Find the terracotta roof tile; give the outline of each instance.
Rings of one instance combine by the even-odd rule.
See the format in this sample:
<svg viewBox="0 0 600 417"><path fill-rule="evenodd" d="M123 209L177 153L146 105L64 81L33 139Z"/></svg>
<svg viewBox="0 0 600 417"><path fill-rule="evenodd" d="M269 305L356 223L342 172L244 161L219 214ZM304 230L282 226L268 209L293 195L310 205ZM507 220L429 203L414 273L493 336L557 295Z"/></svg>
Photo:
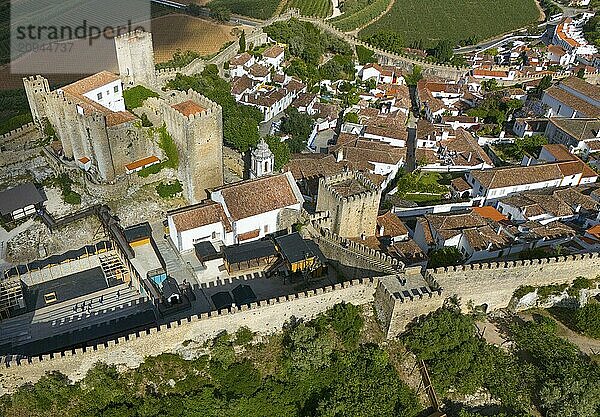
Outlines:
<svg viewBox="0 0 600 417"><path fill-rule="evenodd" d="M172 218L176 228L179 232L189 230L208 225L220 222L224 225L225 230L228 232L232 232L232 227L221 205L218 203L211 201L206 202L176 210L175 210L167 214L173 217Z"/></svg>
<svg viewBox="0 0 600 417"><path fill-rule="evenodd" d="M186 100L186 101L176 104L170 106L185 116L189 116L194 114L201 113L206 110L205 108L195 102L191 100Z"/></svg>
<svg viewBox="0 0 600 417"><path fill-rule="evenodd" d="M256 179L243 181L217 188L213 191L220 191L226 206L233 220L238 220L294 205L301 202L296 196L286 174L278 174L280 175L268 176Z"/></svg>

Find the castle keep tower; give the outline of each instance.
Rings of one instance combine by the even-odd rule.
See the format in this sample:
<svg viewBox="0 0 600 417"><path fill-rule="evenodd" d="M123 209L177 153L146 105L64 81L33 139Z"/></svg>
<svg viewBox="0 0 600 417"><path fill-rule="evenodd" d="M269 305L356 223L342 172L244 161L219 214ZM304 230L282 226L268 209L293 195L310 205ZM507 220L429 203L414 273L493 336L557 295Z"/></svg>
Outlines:
<svg viewBox="0 0 600 417"><path fill-rule="evenodd" d="M330 211L331 231L339 236L347 238L363 237L375 235L381 190L362 174L358 172L347 172L333 176L320 179L318 193L316 211Z"/></svg>
<svg viewBox="0 0 600 417"><path fill-rule="evenodd" d="M46 116L46 97L50 90L48 80L40 75L23 78L24 87L34 122L40 131L43 131L44 127L42 121Z"/></svg>
<svg viewBox="0 0 600 417"><path fill-rule="evenodd" d="M177 146L179 153L179 160L178 175L184 186L184 194L191 203L196 203L206 199L208 195L206 190L223 185L223 157L222 153L223 139L222 110L220 106L194 91L190 90L186 92L174 92L166 99L150 98L146 100L145 105L156 113L161 115L167 130Z"/></svg>
<svg viewBox="0 0 600 417"><path fill-rule="evenodd" d="M137 31L115 37L115 43L120 76L123 81L125 88L139 84L151 87L156 84L156 76L151 32Z"/></svg>
<svg viewBox="0 0 600 417"><path fill-rule="evenodd" d="M251 154L251 159L250 178L257 178L262 176L271 174L274 169L274 155L271 151L267 143L262 138L257 145L256 149L253 150Z"/></svg>

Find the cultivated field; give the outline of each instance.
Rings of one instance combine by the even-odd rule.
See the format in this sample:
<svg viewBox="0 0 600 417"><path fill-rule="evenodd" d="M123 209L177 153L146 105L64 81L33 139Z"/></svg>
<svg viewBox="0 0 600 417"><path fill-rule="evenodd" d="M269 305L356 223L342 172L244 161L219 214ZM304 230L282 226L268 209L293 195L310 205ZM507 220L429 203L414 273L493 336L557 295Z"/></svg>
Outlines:
<svg viewBox="0 0 600 417"><path fill-rule="evenodd" d="M237 39L234 32L243 28L227 25L222 25L198 18L185 15L167 15L152 20L151 29L153 37L155 62L159 63L169 60L178 49L182 51L191 50L203 55L209 55L218 52L222 46L226 43Z"/></svg>
<svg viewBox="0 0 600 417"><path fill-rule="evenodd" d="M287 8L295 8L299 9L302 15L307 16L326 17L331 15L333 10L333 5L331 0L288 0L287 4Z"/></svg>
<svg viewBox="0 0 600 417"><path fill-rule="evenodd" d="M347 32L360 28L374 20L384 12L392 0L349 0L345 2L344 13L340 16L332 20L332 23L341 30Z"/></svg>
<svg viewBox="0 0 600 417"><path fill-rule="evenodd" d="M233 13L237 14L265 20L269 18L273 15L281 0L212 0L209 5L218 5L226 7Z"/></svg>
<svg viewBox="0 0 600 417"><path fill-rule="evenodd" d="M540 16L539 11L534 0L419 0L396 0L390 12L360 32L361 38L367 38L380 31L393 31L402 35L407 43L422 40L425 47L435 45L439 40L447 39L457 43L474 36L479 40L488 38L526 26L537 21Z"/></svg>

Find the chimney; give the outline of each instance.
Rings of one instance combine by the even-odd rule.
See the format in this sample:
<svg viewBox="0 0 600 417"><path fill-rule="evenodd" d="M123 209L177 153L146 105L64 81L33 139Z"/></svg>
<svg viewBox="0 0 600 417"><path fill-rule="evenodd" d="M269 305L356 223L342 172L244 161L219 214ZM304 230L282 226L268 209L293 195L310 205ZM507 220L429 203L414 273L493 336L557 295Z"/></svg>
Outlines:
<svg viewBox="0 0 600 417"><path fill-rule="evenodd" d="M467 160L467 162L471 162L472 156L472 152L469 152Z"/></svg>

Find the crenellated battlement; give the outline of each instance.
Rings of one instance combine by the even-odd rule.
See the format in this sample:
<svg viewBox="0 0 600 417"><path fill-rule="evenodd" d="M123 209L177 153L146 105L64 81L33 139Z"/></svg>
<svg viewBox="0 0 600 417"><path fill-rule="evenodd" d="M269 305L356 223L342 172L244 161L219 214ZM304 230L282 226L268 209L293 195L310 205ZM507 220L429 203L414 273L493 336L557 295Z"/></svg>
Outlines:
<svg viewBox="0 0 600 417"><path fill-rule="evenodd" d="M429 273L434 274L439 274L464 271L481 270L504 270L513 268L528 267L573 261L577 261L589 259L600 259L600 253L596 252L589 252L591 253L576 254L563 256L535 259L518 260L501 262L493 262L466 264L462 265L443 267L428 270Z"/></svg>
<svg viewBox="0 0 600 417"><path fill-rule="evenodd" d="M356 202L377 196L379 193L378 187L374 183L361 173L356 171L347 171L349 172L344 172L328 177L319 179L319 187L323 187L329 191L339 202ZM345 181L350 181L355 180L368 190L347 196L343 196L335 189L335 185Z"/></svg>
<svg viewBox="0 0 600 417"><path fill-rule="evenodd" d="M82 357L81 361L92 354L109 350L119 345L128 345L140 339L147 339L154 338L158 333L163 338L176 329L189 327L207 322L218 323L226 317L233 317L241 316L252 317L265 310L280 306L287 310L292 309L291 305L307 299L337 295L339 299L343 300L345 291L354 289L368 291L358 293L363 303L372 301L376 280L372 278L363 278L287 295L238 306L233 306L228 309L208 312L190 316L151 328L145 331L139 331L88 347L73 349L32 357L25 357L14 355L0 358L0 363L7 368L16 367L21 368L35 366L45 362L52 362L70 357ZM244 319L240 318L240 325L244 324ZM146 356L154 352L145 352ZM195 289L200 289L196 284ZM140 303L145 301L139 299Z"/></svg>

